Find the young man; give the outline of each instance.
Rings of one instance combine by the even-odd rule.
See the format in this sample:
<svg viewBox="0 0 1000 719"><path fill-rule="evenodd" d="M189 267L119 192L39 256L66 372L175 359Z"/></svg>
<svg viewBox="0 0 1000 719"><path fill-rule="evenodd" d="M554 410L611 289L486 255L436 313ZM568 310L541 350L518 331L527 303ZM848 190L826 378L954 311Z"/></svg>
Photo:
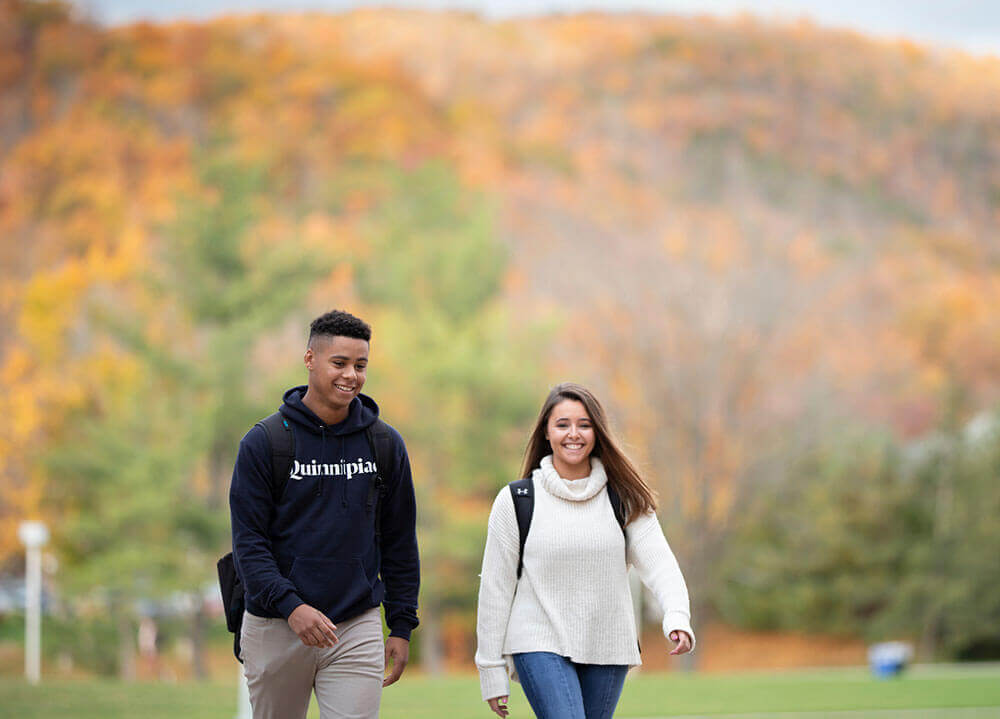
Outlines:
<svg viewBox="0 0 1000 719"><path fill-rule="evenodd" d="M305 719L312 690L316 693L322 719L349 717L377 717L382 688L398 680L408 660L410 632L416 627L419 566L415 529L415 498L406 448L398 432L388 427L392 450L391 466L379 466L365 430L376 423L379 409L372 399L360 393L366 378L371 330L365 322L347 313L334 310L313 320L304 359L309 385L288 390L279 411L294 437L295 457L281 497L273 496L271 445L264 427L257 425L241 440L230 492L234 560L245 588L246 612L242 623L241 651L255 719ZM379 605L384 603L390 635L383 645ZM373 502L376 469L384 482L379 499Z"/></svg>

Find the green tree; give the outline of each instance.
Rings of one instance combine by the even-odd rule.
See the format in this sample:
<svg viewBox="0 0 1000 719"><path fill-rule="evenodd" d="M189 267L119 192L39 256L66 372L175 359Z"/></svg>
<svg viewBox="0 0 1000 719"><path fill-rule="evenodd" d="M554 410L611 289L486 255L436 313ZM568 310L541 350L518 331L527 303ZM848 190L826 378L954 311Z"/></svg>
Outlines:
<svg viewBox="0 0 1000 719"><path fill-rule="evenodd" d="M388 421L398 427L407 442L414 466L422 560L421 629L418 634L422 662L431 672L442 669L442 626L451 617L471 627L489 503L500 487L515 478L530 420L540 401L538 326L514 321L500 306L501 285L507 268L506 251L495 235L493 213L484 197L463 188L449 168L432 164L411 173L397 174L390 181L367 229L371 253L357 268L359 294L374 314L372 391L386 411Z"/></svg>
<svg viewBox="0 0 1000 719"><path fill-rule="evenodd" d="M136 307L108 301L94 306L92 315L138 369L139 380L125 392L112 390L80 416L77 431L48 456L49 473L62 515L68 518L57 534L66 588L74 592L100 587L119 620L120 670L130 675L135 602L140 598L157 599L174 590L193 596L191 637L195 646L195 675L205 676L201 650L205 627L200 596L213 577L213 564L228 539L227 487L239 438L254 421L271 411L277 386L274 369L254 360L254 350L281 321L300 307L314 280L329 268L325 257L307 256L292 241L269 246L256 235L258 214L269 195L265 169L239 161L225 145L207 147L199 171L202 192L181 198L176 221L163 229L162 261L151 269L143 284L144 303Z"/></svg>
<svg viewBox="0 0 1000 719"><path fill-rule="evenodd" d="M918 640L927 657L1000 658L1000 571L996 558L1000 551L1000 485L1000 413L983 413L962 427L936 433L912 446L913 462L912 474L923 532L911 540L907 566L899 581L898 600L888 618L896 627L908 627Z"/></svg>
<svg viewBox="0 0 1000 719"><path fill-rule="evenodd" d="M852 434L829 440L796 461L786 479L761 488L737 524L720 569L722 591L716 600L724 617L738 624L758 628L852 634L872 640L907 638L917 642L926 658L995 658L1000 655L1000 569L995 558L1000 552L1000 482L1000 418L986 413L958 430L937 432L901 446L885 433Z"/></svg>
<svg viewBox="0 0 1000 719"><path fill-rule="evenodd" d="M836 438L817 448L796 463L786 480L760 489L733 534L722 571L725 578L718 601L723 616L738 623L759 628L804 630L831 633L869 633L874 627L870 622L890 605L912 535L920 530L919 521L914 522L909 484L901 475L899 457L889 437L876 434Z"/></svg>

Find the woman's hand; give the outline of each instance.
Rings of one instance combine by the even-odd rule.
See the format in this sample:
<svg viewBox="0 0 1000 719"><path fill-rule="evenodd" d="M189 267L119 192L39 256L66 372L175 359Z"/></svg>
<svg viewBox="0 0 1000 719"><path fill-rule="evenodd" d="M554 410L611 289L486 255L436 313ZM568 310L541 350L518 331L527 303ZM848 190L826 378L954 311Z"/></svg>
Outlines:
<svg viewBox="0 0 1000 719"><path fill-rule="evenodd" d="M501 696L494 698L488 699L487 702L491 710L503 719L507 717L509 713L507 707L508 696Z"/></svg>
<svg viewBox="0 0 1000 719"><path fill-rule="evenodd" d="M671 655L681 655L690 652L692 648L692 641L690 636L687 632L675 630L668 635L670 640L678 645L673 650L668 653Z"/></svg>

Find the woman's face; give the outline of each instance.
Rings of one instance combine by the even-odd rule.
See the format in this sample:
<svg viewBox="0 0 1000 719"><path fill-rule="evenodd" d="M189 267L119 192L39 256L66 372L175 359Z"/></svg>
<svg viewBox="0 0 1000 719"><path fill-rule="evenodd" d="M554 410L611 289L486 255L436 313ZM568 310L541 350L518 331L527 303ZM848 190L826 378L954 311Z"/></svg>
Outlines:
<svg viewBox="0 0 1000 719"><path fill-rule="evenodd" d="M567 479L584 477L590 474L589 458L595 443L595 432L590 418L583 404L577 400L565 399L553 407L546 425L546 438L550 443L553 454L553 462L559 474Z"/></svg>

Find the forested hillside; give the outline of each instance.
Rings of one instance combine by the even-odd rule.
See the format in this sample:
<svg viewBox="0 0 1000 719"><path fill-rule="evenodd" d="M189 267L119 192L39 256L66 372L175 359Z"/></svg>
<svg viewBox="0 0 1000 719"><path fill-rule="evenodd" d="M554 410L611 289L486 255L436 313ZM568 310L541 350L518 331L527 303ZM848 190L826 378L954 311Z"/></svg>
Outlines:
<svg viewBox="0 0 1000 719"><path fill-rule="evenodd" d="M375 325L371 391L407 440L421 493L426 658L433 665L443 646L466 652L487 510L494 493L516 473L527 430L548 386L568 377L595 386L660 495L661 518L689 576L697 611L753 626L830 629L875 637L912 631L930 651L973 652L1000 644L1000 587L1000 538L995 414L1000 387L1000 61L809 26L649 15L584 15L491 22L470 14L385 11L227 18L202 24L95 26L54 2L0 1L0 557L16 567L16 522L31 513L53 524L63 592L108 588L110 602L193 585L211 578L211 560L227 542L226 492L237 441L256 418L273 410L282 387L303 380L299 363L307 320L331 306L351 307ZM930 595L939 581L954 588L946 601ZM792 547L813 547L809 557L786 561ZM795 598L766 593L777 583Z"/></svg>

